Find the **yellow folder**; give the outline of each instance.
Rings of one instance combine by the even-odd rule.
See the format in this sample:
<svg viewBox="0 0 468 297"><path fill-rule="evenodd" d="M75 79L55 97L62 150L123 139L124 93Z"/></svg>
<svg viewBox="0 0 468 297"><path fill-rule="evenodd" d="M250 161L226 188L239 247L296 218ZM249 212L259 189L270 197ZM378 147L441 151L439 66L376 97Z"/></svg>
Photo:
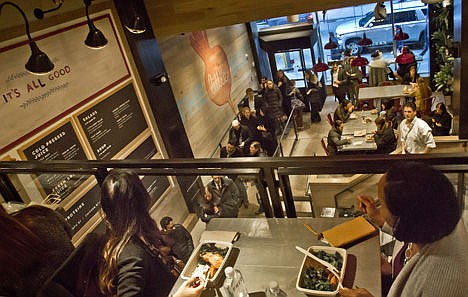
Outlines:
<svg viewBox="0 0 468 297"><path fill-rule="evenodd" d="M328 241L331 246L337 247L341 247L363 238L371 235L377 232L377 229L363 217L361 216L351 220L347 221L328 230L322 232L323 237Z"/></svg>

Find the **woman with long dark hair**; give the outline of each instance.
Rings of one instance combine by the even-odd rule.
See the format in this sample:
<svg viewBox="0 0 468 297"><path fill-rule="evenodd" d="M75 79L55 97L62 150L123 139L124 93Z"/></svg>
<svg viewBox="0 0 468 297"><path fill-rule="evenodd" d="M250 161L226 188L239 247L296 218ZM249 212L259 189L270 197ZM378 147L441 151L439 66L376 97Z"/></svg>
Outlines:
<svg viewBox="0 0 468 297"><path fill-rule="evenodd" d="M105 179L101 187L101 204L106 224L106 230L102 250L102 257L99 267L99 286L101 293L107 296L161 296L167 297L175 281L175 277L171 273L172 268L165 265L164 256L160 251L163 246L161 235L155 222L150 216L148 209L149 205L149 195L137 174L132 171L113 169ZM184 286L187 290L191 290L191 294L183 296L199 296L201 289L194 290L188 286Z"/></svg>
<svg viewBox="0 0 468 297"><path fill-rule="evenodd" d="M2 239L0 243L0 296L36 296L40 287L49 275L44 275L44 277L40 277L42 268L46 263L47 259L42 256L47 252L46 243L30 230L15 218L7 213L0 204L0 234L2 234Z"/></svg>

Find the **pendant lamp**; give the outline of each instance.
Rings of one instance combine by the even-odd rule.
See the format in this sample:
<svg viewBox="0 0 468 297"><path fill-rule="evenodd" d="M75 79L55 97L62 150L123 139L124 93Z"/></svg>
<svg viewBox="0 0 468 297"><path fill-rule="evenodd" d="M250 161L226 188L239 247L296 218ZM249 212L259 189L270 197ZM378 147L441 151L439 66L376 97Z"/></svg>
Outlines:
<svg viewBox="0 0 468 297"><path fill-rule="evenodd" d="M85 45L93 49L98 49L102 48L107 45L108 42L104 35L100 30L96 28L94 24L89 17L89 9L88 9L91 4L92 0L84 0L86 16L89 29L89 32L85 40Z"/></svg>
<svg viewBox="0 0 468 297"><path fill-rule="evenodd" d="M50 72L54 68L54 64L50 60L46 54L40 50L35 42L32 38L30 34L29 22L23 10L16 4L12 2L6 2L0 3L0 14L2 9L6 5L10 5L17 9L21 14L25 22L26 29L26 33L28 38L31 51L31 55L26 64L25 63L25 68L30 72L34 74L46 74Z"/></svg>
<svg viewBox="0 0 468 297"><path fill-rule="evenodd" d="M360 53L358 53L357 56L352 62L351 66L357 66L361 67L361 72L363 77L365 77L367 76L366 71L366 66L367 66L369 62L368 61L365 57L361 57Z"/></svg>
<svg viewBox="0 0 468 297"><path fill-rule="evenodd" d="M124 27L130 32L134 34L141 34L145 32L146 30L146 23L145 18L137 12L141 9L136 5L140 6L143 5L140 0L130 0L130 10L131 12L129 16L125 22Z"/></svg>
<svg viewBox="0 0 468 297"><path fill-rule="evenodd" d="M331 49L335 49L339 46L334 42L332 41L332 37L329 37L329 41L326 45L325 43L324 49L331 50Z"/></svg>
<svg viewBox="0 0 468 297"><path fill-rule="evenodd" d="M312 71L317 72L322 72L328 70L329 68L328 64L324 63L321 61L321 57L318 58L318 63L317 63L312 67Z"/></svg>
<svg viewBox="0 0 468 297"><path fill-rule="evenodd" d="M366 37L366 33L364 33L363 36L363 38L358 41L358 45L361 46L368 46L372 44L373 43L372 40Z"/></svg>

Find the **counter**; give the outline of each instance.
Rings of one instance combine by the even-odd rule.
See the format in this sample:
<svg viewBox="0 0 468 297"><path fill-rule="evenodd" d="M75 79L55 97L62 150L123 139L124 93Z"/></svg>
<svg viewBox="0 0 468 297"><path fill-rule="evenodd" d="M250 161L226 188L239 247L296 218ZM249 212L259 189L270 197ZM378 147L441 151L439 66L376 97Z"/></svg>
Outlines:
<svg viewBox="0 0 468 297"><path fill-rule="evenodd" d="M235 266L242 272L249 292L263 291L270 280L276 280L289 297L306 295L296 289L296 281L298 272L304 256L295 249L296 245L306 248L313 245L325 245L302 225L306 223L319 232L326 230L345 221L347 219L333 218L302 218L292 219L242 218L232 219L222 218L220 219L212 219L207 226L206 230L215 230L236 231L241 233L239 240L233 244L240 250ZM380 257L379 236L374 236L347 248L348 261L344 283L347 287L356 286L366 288L376 297L381 296L380 263ZM179 287L183 280L179 278L173 289L173 293Z"/></svg>

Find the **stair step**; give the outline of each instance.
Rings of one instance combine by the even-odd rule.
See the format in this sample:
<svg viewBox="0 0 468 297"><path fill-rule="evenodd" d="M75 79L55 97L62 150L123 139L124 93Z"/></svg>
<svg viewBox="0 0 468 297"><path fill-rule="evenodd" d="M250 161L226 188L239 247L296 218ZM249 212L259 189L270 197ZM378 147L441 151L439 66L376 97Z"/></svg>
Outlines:
<svg viewBox="0 0 468 297"><path fill-rule="evenodd" d="M296 202L310 202L310 197L308 196L293 196L293 200Z"/></svg>
<svg viewBox="0 0 468 297"><path fill-rule="evenodd" d="M313 217L312 213L310 212L296 212L297 217Z"/></svg>

